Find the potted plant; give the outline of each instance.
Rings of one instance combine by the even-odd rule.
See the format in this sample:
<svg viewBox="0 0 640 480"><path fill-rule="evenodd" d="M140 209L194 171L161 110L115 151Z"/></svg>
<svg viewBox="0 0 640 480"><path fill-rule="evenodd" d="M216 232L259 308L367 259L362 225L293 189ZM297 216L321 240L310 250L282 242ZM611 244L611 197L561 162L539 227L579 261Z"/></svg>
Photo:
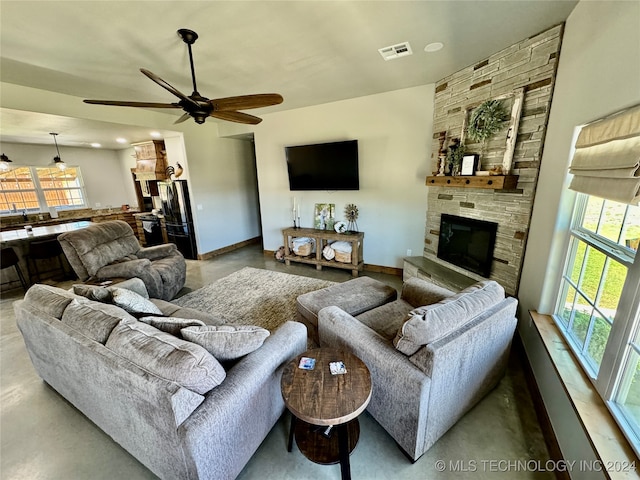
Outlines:
<svg viewBox="0 0 640 480"><path fill-rule="evenodd" d="M459 175L461 167L463 157L465 152L465 148L458 138L453 138L451 144L448 148L446 156L446 160L450 174L451 175Z"/></svg>

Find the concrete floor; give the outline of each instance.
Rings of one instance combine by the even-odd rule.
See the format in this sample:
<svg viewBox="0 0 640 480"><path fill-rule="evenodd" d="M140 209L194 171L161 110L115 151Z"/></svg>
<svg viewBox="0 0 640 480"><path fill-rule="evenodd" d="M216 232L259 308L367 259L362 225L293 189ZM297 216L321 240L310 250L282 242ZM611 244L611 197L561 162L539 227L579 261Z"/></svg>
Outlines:
<svg viewBox="0 0 640 480"><path fill-rule="evenodd" d="M0 476L3 480L74 479L108 480L119 479L149 479L155 476L42 381L34 371L15 323L12 302L23 297L21 289L2 294L0 301ZM499 386L464 417L416 463L411 463L386 433L368 413L362 414L360 442L351 457L353 479L548 479L555 478L551 472L537 471L549 459L518 360L513 354L508 373ZM291 453L285 451L289 420L286 413L275 426L238 478L243 480L256 479L340 479L339 465L321 466L308 461L295 447ZM315 270L315 266L296 264L288 267L263 254L260 246L250 246L206 261L188 261L187 283L184 292L195 289L225 276L245 266L249 266L336 281L351 279L349 271L333 269ZM399 276L365 273L399 289L402 282ZM59 285L65 287L74 282L65 282Z"/></svg>

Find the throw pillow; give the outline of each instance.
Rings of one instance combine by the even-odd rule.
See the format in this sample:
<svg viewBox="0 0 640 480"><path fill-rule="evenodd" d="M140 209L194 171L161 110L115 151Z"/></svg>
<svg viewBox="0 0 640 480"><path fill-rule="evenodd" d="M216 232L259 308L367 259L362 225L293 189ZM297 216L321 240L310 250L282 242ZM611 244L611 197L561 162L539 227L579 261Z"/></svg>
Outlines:
<svg viewBox="0 0 640 480"><path fill-rule="evenodd" d="M496 281L481 281L453 296L434 304L418 308L411 311L408 318L400 328L393 342L397 349L407 355L412 355L417 352L420 347L436 341L461 327L476 316L505 298L504 290Z"/></svg>
<svg viewBox="0 0 640 480"><path fill-rule="evenodd" d="M157 315L162 316L163 314L159 308L149 300L134 292L124 288L111 287L110 290L112 294L112 302L126 311L134 315L146 314L147 315Z"/></svg>
<svg viewBox="0 0 640 480"><path fill-rule="evenodd" d="M205 326L205 323L200 320L175 317L166 317L144 316L139 319L140 321L153 326L158 329L178 337L182 338L181 333L181 329L194 326Z"/></svg>
<svg viewBox="0 0 640 480"><path fill-rule="evenodd" d="M217 360L203 348L198 345L178 338L139 321L129 322L123 321L116 326L109 337L105 346L114 352L142 368L146 371L168 381L173 382L197 393L203 395L221 383L226 378L226 372Z"/></svg>
<svg viewBox="0 0 640 480"><path fill-rule="evenodd" d="M202 346L217 359L222 361L233 360L248 354L258 349L270 334L268 330L255 326L240 326L224 325L218 326L188 327L181 330L182 335L184 339Z"/></svg>

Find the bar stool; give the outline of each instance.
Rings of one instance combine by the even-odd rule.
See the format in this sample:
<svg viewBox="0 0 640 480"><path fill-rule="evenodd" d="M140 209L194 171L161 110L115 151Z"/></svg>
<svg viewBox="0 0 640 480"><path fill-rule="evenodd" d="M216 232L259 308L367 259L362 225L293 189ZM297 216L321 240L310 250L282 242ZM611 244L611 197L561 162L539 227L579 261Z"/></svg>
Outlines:
<svg viewBox="0 0 640 480"><path fill-rule="evenodd" d="M4 269L12 266L15 267L16 272L23 289L26 292L28 285L24 277L19 265L19 259L15 251L12 247L8 247L0 249L0 269Z"/></svg>
<svg viewBox="0 0 640 480"><path fill-rule="evenodd" d="M27 265L29 272L29 278L30 280L35 276L38 282L40 282L40 272L38 268L38 260L45 260L57 258L59 266L62 271L65 278L68 276L63 262L64 254L61 245L54 237L53 239L38 241L32 241L29 245L29 253L27 257ZM31 266L36 274L34 275L31 272Z"/></svg>

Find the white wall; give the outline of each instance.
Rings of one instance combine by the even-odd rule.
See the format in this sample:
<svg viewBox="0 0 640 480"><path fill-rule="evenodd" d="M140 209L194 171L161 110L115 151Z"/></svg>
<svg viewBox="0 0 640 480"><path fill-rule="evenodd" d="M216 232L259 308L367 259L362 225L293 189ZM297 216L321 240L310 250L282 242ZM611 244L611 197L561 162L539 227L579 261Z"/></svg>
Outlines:
<svg viewBox="0 0 640 480"><path fill-rule="evenodd" d="M528 320L528 310L534 309L544 313L551 313L562 266L562 252L566 243L566 236L573 194L566 188L570 149L575 127L581 125L640 102L640 2L587 1L582 0L567 20L545 144L519 293L521 320L519 330L565 457L571 460L584 460L594 456L553 369L537 332ZM583 472L581 478L603 478L601 474L592 477Z"/></svg>
<svg viewBox="0 0 640 480"><path fill-rule="evenodd" d="M421 255L424 239L425 209L427 194L424 178L429 174L433 111L434 84L422 86L300 109L263 115L264 121L255 130L255 139L264 249L275 250L283 243L281 228L292 226L291 209L294 195L300 203L301 226L312 227L315 203L334 203L336 207L336 220L344 219L344 207L351 202L358 206L360 214L357 221L359 230L365 232L364 247L364 263L402 268L402 259L410 248L414 255ZM345 140L358 139L359 155L360 191L316 192L289 192L285 152L285 146Z"/></svg>
<svg viewBox="0 0 640 480"><path fill-rule="evenodd" d="M113 150L59 146L61 159L70 166L80 167L87 195L87 208L96 208L97 202L104 208L108 205L119 209L128 197L121 176L121 164L117 152ZM14 165L37 166L45 166L49 164L57 153L52 139L51 145L41 145L6 143L2 143L2 150L12 161ZM113 179L109 182L105 182L105 179Z"/></svg>
<svg viewBox="0 0 640 480"><path fill-rule="evenodd" d="M120 164L120 172L125 192L125 198L123 203L128 204L133 208L138 208L138 201L135 190L133 178L131 170L136 168L136 164L135 151L133 147L128 148L116 151Z"/></svg>

